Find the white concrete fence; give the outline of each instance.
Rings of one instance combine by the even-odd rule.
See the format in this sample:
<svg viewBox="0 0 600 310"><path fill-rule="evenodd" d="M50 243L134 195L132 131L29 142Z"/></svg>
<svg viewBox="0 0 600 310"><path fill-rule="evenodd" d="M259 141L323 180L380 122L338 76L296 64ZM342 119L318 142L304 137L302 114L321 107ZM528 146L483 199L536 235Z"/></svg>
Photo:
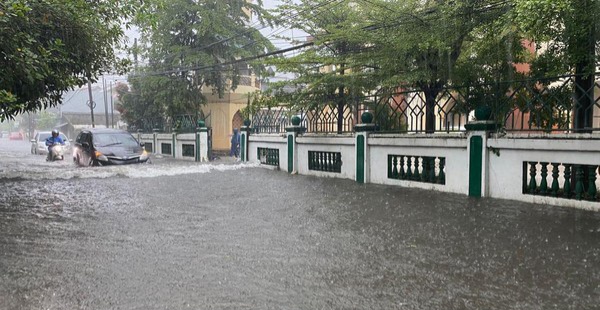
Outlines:
<svg viewBox="0 0 600 310"><path fill-rule="evenodd" d="M597 192L600 187L600 134L582 134L558 135L554 134L498 135L483 131L471 131L459 134L383 134L359 131L354 134L336 135L303 134L298 127L290 127L287 134L250 134L246 127L242 132L242 160L267 164L287 172L305 175L351 179L361 183L371 183L410 187L462 194L477 197L488 197L523 201L533 203L582 208L600 211L600 201Z"/></svg>
<svg viewBox="0 0 600 310"><path fill-rule="evenodd" d="M140 133L134 134L140 142L143 142L147 151L164 156L171 156L172 158L201 162L209 161L209 145L208 128L199 128L196 133L161 133L157 132L151 133Z"/></svg>

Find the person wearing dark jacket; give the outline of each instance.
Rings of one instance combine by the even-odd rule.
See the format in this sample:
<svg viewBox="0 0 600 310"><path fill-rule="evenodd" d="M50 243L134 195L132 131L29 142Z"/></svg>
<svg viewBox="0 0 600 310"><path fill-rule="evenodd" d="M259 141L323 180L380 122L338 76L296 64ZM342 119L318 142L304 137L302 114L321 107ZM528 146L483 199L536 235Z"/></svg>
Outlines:
<svg viewBox="0 0 600 310"><path fill-rule="evenodd" d="M234 156L237 158L239 155L239 148L240 138L237 127L235 128L233 132L233 134L231 138L231 147L230 151L229 156Z"/></svg>

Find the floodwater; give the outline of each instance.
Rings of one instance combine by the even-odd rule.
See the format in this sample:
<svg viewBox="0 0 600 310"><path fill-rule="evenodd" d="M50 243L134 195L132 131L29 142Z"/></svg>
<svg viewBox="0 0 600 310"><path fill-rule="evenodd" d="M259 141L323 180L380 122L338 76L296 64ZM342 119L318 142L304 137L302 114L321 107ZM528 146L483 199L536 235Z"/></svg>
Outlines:
<svg viewBox="0 0 600 310"><path fill-rule="evenodd" d="M232 162L208 165L157 158L152 164L117 167L76 168L70 161L46 163L43 156L30 155L27 144L1 139L0 148L0 309L598 309L600 294L600 214L588 211L499 200L482 199L389 186L361 185L352 181L300 176Z"/></svg>

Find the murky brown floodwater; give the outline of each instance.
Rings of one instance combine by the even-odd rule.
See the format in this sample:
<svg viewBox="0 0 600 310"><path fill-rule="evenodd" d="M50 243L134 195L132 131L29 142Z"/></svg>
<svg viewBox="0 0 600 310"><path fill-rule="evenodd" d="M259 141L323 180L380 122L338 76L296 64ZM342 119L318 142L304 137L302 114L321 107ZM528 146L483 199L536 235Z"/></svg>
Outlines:
<svg viewBox="0 0 600 310"><path fill-rule="evenodd" d="M394 187L357 184L351 181L297 176L243 165L208 166L156 159L153 165L77 169L69 163L44 163L42 157L6 151L0 149L0 309L596 309L600 298L600 213L487 199L476 200L461 196Z"/></svg>

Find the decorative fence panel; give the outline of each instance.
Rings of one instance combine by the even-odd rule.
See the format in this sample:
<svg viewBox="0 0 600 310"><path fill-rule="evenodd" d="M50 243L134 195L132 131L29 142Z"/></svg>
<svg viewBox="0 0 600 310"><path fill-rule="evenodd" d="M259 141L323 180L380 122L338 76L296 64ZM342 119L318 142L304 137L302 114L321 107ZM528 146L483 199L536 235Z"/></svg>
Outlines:
<svg viewBox="0 0 600 310"><path fill-rule="evenodd" d="M275 166L279 166L280 161L279 156L279 149L271 148L264 148L260 147L258 148L257 149L257 157L259 160L261 164L263 164Z"/></svg>
<svg viewBox="0 0 600 310"><path fill-rule="evenodd" d="M153 143L151 142L145 142L144 144L144 148L147 152L152 153L153 151Z"/></svg>
<svg viewBox="0 0 600 310"><path fill-rule="evenodd" d="M600 201L597 180L600 180L600 176L598 171L600 165L580 165L565 163L537 162L523 162L523 194L555 197L559 198L583 200L594 201Z"/></svg>
<svg viewBox="0 0 600 310"><path fill-rule="evenodd" d="M330 172L341 173L342 162L341 157L341 152L309 151L308 154L308 169L311 170Z"/></svg>
<svg viewBox="0 0 600 310"><path fill-rule="evenodd" d="M600 131L600 73L588 76L579 76L571 75L546 78L472 85L439 87L426 93L419 89L405 89L401 91L383 89L375 91L372 95L348 97L340 112L335 102L323 104L310 109L293 105L276 107L259 111L252 117L254 133L284 132L285 127L290 125L291 115L300 115L302 125L308 133L351 133L365 111L370 111L373 115L377 131L393 133L414 132L442 132L446 133L465 131L464 125L474 117L474 108L485 106L491 108L491 119L500 125L499 130L519 132L583 132Z"/></svg>
<svg viewBox="0 0 600 310"><path fill-rule="evenodd" d="M428 183L445 184L445 174L444 170L445 162L445 157L412 156L400 155L388 155L388 178L393 179L405 180Z"/></svg>
<svg viewBox="0 0 600 310"><path fill-rule="evenodd" d="M195 157L195 145L193 144L182 144L182 156L185 157Z"/></svg>
<svg viewBox="0 0 600 310"><path fill-rule="evenodd" d="M168 155L172 155L172 144L170 143L161 143L161 154Z"/></svg>

